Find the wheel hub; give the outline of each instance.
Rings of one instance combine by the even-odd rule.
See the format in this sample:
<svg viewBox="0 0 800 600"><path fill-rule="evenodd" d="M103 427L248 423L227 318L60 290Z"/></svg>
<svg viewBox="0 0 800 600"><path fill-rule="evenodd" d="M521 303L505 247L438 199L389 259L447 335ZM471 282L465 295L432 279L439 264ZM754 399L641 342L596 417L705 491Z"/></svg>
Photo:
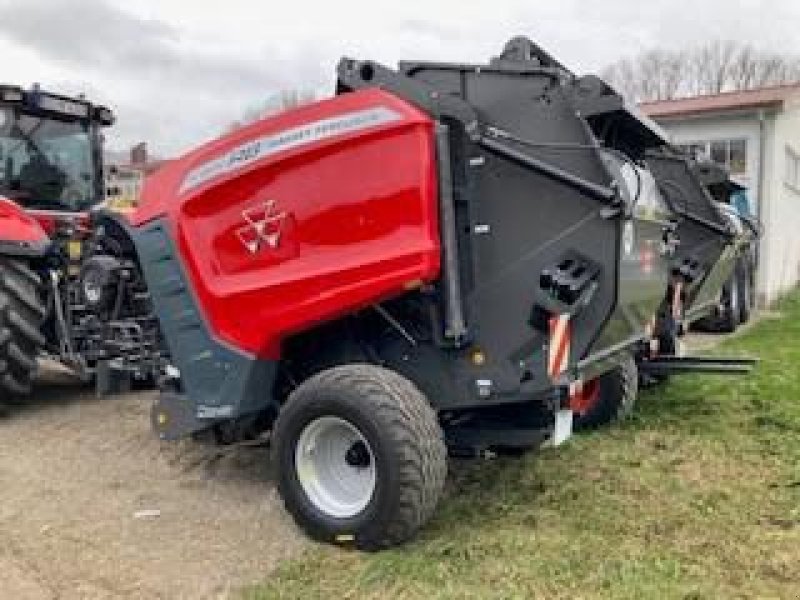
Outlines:
<svg viewBox="0 0 800 600"><path fill-rule="evenodd" d="M309 501L320 511L333 518L351 518L363 511L372 499L376 484L376 466L372 450L367 440L355 425L338 417L324 416L315 419L306 425L298 439L295 456L298 479Z"/></svg>
<svg viewBox="0 0 800 600"><path fill-rule="evenodd" d="M371 457L369 451L364 443L359 440L348 449L345 456L345 460L348 465L349 466L357 468L365 468L369 466L371 461Z"/></svg>

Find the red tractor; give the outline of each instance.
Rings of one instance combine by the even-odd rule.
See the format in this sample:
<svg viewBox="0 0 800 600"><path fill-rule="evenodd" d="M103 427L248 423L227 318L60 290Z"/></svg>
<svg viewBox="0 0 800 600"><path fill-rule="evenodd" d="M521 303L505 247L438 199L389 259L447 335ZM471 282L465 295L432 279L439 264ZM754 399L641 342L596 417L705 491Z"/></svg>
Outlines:
<svg viewBox="0 0 800 600"><path fill-rule="evenodd" d="M84 378L98 377L98 384L108 387L114 375L118 381L153 380L158 370L158 330L146 287L131 256L130 240L120 231L123 226L117 217L102 212L104 185L102 154L102 129L114 123L111 111L78 98L69 98L45 92L37 87L27 91L15 86L0 86L0 387L6 399L29 393L39 354L45 354L68 365Z"/></svg>
<svg viewBox="0 0 800 600"><path fill-rule="evenodd" d="M615 91L595 76L578 77L530 41L519 38L487 65L402 63L397 71L371 61L341 60L336 96L256 123L207 144L168 165L147 181L140 207L128 220L92 206L100 199L98 126L111 121L106 112L85 103L7 88L3 93L3 145L6 164L2 224L2 353L7 391L26 392L37 352L44 350L104 382L122 376L158 380L161 390L152 412L153 427L163 440L209 431L225 442L270 433L280 492L296 521L314 537L370 549L387 547L410 538L431 516L444 486L447 454L561 443L575 427L595 427L629 412L636 398L639 370L742 370L747 364L658 356L654 343L672 332L669 287L686 261L694 272L690 300L723 275L730 233L720 225L696 233L716 237L713 251L684 250L676 266L676 230L716 218L702 186L687 186L688 162L672 156L658 127L636 115ZM73 148L72 163L65 164L56 151L65 131ZM31 162L41 165L31 179L21 176Z"/></svg>

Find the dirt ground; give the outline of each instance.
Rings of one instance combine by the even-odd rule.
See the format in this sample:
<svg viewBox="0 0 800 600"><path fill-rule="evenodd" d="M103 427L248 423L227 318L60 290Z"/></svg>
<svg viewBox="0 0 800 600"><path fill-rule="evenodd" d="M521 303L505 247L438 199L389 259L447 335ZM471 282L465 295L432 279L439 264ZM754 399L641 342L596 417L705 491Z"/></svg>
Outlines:
<svg viewBox="0 0 800 600"><path fill-rule="evenodd" d="M43 369L43 380L31 401L0 418L0 600L143 598L191 599L226 598L243 585L261 580L282 560L296 555L307 543L285 513L272 481L272 470L265 447L218 448L188 441L176 444L159 442L150 432L149 411L154 392L142 392L101 399L95 397L92 389L82 388L50 367ZM686 341L687 352L706 349L721 341L719 335L693 334ZM142 511L159 511L159 516L136 515Z"/></svg>
<svg viewBox="0 0 800 600"><path fill-rule="evenodd" d="M8 600L137 598L200 599L229 597L239 586L262 579L283 559L294 556L306 543L285 514L274 487L266 448L241 447L224 449L192 442L160 443L150 432L148 415L153 392L142 392L98 400L91 390L66 382L63 376L46 369L45 379L28 405L14 407L0 419L0 596Z"/></svg>

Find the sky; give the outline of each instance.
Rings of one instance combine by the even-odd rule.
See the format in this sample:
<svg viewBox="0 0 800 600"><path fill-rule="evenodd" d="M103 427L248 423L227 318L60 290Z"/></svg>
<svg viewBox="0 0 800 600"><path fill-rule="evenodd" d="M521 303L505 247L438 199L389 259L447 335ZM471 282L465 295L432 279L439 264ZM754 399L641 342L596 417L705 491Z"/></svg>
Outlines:
<svg viewBox="0 0 800 600"><path fill-rule="evenodd" d="M245 113L284 89L312 90L321 96L333 93L336 61L342 56L373 59L392 66L404 58L481 63L498 54L507 40L516 35L527 35L577 73L597 72L614 61L655 47L684 48L709 39L744 40L766 50L800 55L800 3L795 0L669 0L547 0L405 0L390 2L355 0L209 1L199 0L0 0L0 50L3 82L27 86L36 81L46 89L70 94L83 93L92 101L110 106L119 120L107 134L109 147L120 151L139 141L147 141L152 154L173 157L217 136Z"/></svg>

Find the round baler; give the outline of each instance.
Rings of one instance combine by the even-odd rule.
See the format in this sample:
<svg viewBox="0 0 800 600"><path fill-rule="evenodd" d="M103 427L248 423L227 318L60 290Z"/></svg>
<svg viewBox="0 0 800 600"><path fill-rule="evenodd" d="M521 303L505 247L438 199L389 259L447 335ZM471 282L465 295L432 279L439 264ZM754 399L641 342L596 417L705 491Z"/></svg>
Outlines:
<svg viewBox="0 0 800 600"><path fill-rule="evenodd" d="M640 370L673 368L674 360L659 356L652 339L665 334L681 216L651 163L666 152L667 141L656 125L638 116L613 89L594 76L578 77L530 41L518 37L486 65L403 62L396 71L371 61L341 60L335 97L263 119L211 142L170 163L147 180L140 206L127 219L81 202L69 210L42 212L22 196L2 201L0 238L9 240L0 250L0 324L7 391L26 390L41 348L110 389L114 381L157 381L161 389L152 411L152 426L163 440L210 432L221 442L234 442L270 433L280 492L291 515L313 537L374 550L408 540L432 515L445 484L447 453L472 453L561 443L576 428L598 427L629 413L635 400ZM105 109L61 98L42 105L40 96L23 93L9 113L78 124L96 144ZM54 170L58 165L24 127L4 130ZM35 201L65 204L64 184ZM35 195L12 170L18 191Z"/></svg>

